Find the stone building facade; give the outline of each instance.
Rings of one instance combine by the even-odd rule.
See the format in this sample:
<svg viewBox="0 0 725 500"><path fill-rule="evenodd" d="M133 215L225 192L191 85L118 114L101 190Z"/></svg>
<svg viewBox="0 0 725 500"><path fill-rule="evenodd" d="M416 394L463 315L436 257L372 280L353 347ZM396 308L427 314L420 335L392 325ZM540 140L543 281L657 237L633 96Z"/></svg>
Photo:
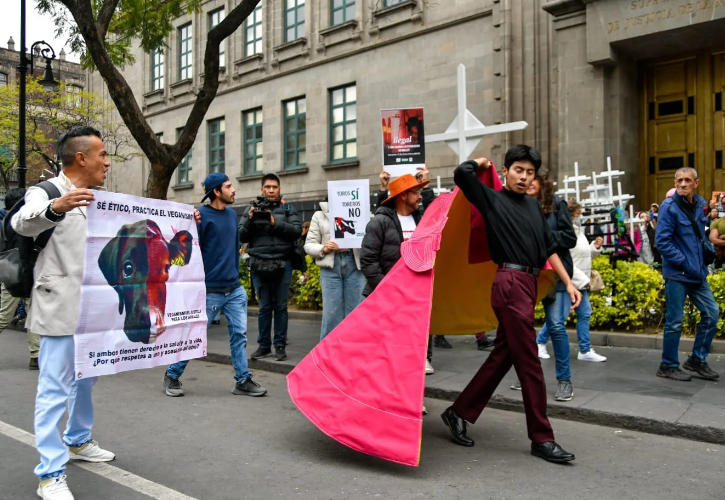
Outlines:
<svg viewBox="0 0 725 500"><path fill-rule="evenodd" d="M240 206L258 194L262 172L280 174L285 199L306 207L325 197L328 180L368 178L374 187L381 168L382 141L380 109L424 106L426 134L443 133L457 114L456 67L466 64L468 109L486 125L525 120L530 125L523 131L487 137L474 152L500 163L507 146L521 141L537 146L556 180L572 174L575 161L584 173L604 170L608 155L616 169L627 171L623 189L637 196L640 206L661 200L673 184L674 170L680 165L693 165L701 172L701 194L725 188L722 173L723 126L722 92L725 81L725 54L716 37L725 22L724 0L319 0L263 0L258 10L224 45L220 87L187 161L178 169L167 197L185 203L198 203L203 193L201 182L210 170L223 169L235 182ZM233 0L209 0L202 11L179 19L163 54L136 53L137 62L123 71L154 131L170 143L185 122L201 80L206 31L237 3ZM148 174L148 163L140 160L118 166L109 178L108 189L142 195ZM426 153L431 175L450 187L457 155L444 144L429 144ZM90 76L89 91L105 93L99 75Z"/></svg>

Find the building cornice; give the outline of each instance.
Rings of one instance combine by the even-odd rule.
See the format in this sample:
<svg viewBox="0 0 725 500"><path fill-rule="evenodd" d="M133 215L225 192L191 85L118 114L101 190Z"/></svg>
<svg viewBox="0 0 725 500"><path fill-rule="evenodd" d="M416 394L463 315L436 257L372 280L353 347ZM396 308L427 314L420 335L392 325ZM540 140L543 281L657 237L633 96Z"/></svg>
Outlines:
<svg viewBox="0 0 725 500"><path fill-rule="evenodd" d="M584 12L586 11L586 0L554 0L545 4L542 8L547 12L555 17L559 17L575 13Z"/></svg>

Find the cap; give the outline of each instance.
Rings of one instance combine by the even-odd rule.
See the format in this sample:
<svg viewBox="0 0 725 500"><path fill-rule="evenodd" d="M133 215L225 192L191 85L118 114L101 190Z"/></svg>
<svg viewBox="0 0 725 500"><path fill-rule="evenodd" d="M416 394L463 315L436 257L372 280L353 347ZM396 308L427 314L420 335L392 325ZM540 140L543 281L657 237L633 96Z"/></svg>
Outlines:
<svg viewBox="0 0 725 500"><path fill-rule="evenodd" d="M229 180L228 176L226 174L219 172L215 172L208 175L202 184L205 190L205 194L201 201L204 202L210 195L215 189L219 189L225 182Z"/></svg>

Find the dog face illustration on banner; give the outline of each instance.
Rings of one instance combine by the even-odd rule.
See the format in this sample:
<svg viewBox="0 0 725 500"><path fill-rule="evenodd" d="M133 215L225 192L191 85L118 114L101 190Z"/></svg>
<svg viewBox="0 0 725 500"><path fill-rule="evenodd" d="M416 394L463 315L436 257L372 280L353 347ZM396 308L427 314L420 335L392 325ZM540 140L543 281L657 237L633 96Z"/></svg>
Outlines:
<svg viewBox="0 0 725 500"><path fill-rule="evenodd" d="M170 242L166 241L158 225L153 220L143 220L138 222L122 226L115 237L108 242L99 256L98 264L108 284L117 291L119 299L119 315L126 309L124 332L130 341L147 344L155 342L156 336L165 332L166 284L169 278L169 271L172 265L183 266L189 263L192 252L193 236L187 231L178 231ZM156 331L152 331L152 314Z"/></svg>
<svg viewBox="0 0 725 500"><path fill-rule="evenodd" d="M335 217L335 238L344 238L345 233L355 235L355 228L354 221L350 220L344 220L343 218Z"/></svg>

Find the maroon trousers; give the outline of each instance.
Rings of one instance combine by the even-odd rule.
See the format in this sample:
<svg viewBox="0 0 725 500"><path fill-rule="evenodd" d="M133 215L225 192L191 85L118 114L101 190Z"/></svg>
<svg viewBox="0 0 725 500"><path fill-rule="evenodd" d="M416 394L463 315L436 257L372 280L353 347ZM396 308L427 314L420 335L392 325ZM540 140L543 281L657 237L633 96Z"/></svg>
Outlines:
<svg viewBox="0 0 725 500"><path fill-rule="evenodd" d="M547 403L546 388L535 339L536 333L534 326L534 310L537 293L537 279L533 275L519 271L509 270L501 270L497 274L492 287L491 303L499 323L494 349L471 381L453 404L453 408L462 418L471 423L475 423L503 378L513 365L521 383L527 423L528 435L532 442L540 443L554 440L553 432L546 414Z"/></svg>

